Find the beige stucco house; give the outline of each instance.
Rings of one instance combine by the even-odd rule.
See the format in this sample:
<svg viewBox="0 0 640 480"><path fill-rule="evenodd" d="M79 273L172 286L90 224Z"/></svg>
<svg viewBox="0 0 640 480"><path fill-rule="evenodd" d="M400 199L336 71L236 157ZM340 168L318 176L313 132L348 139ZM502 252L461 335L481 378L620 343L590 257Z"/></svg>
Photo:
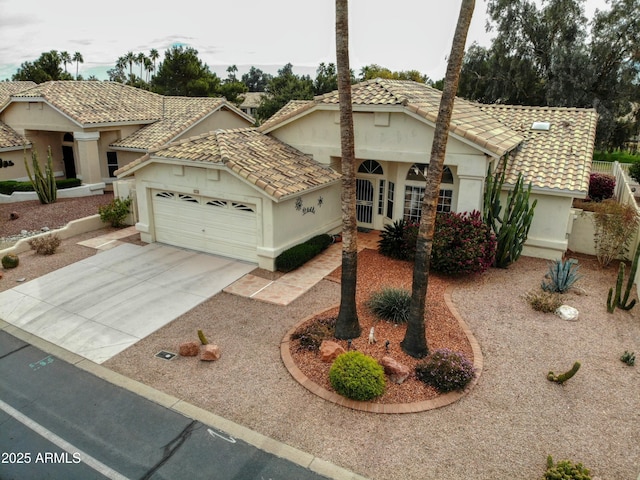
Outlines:
<svg viewBox="0 0 640 480"><path fill-rule="evenodd" d="M45 159L50 146L56 177L81 178L84 184L110 184L115 178L114 172L149 151L171 142L221 128L237 128L253 125L254 119L222 98L167 97L114 82L80 81L52 81L37 85L31 82L0 82L0 156L3 166L0 170L0 180L28 180L23 161L25 147L29 156L32 149L37 151L41 159Z"/></svg>

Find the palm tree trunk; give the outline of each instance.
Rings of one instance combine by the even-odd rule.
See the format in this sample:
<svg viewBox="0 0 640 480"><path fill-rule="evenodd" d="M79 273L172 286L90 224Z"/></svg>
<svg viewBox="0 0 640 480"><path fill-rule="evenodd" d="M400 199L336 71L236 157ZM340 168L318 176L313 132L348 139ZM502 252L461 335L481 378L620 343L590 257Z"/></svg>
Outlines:
<svg viewBox="0 0 640 480"><path fill-rule="evenodd" d="M359 337L361 333L361 328L358 321L356 304L357 264L357 228L355 194L355 154L350 75L348 37L348 0L336 0L336 49L339 98L342 165L342 191L341 195L342 213L342 257L341 300L339 312L336 323L335 336L340 339L347 339Z"/></svg>
<svg viewBox="0 0 640 480"><path fill-rule="evenodd" d="M466 39L476 0L463 0L449 58L433 141L416 245L416 253L414 267L410 310L406 333L401 345L404 352L416 358L421 358L429 354L425 329L426 299L431 255L435 225L438 197L443 169L449 130L455 96L457 90Z"/></svg>

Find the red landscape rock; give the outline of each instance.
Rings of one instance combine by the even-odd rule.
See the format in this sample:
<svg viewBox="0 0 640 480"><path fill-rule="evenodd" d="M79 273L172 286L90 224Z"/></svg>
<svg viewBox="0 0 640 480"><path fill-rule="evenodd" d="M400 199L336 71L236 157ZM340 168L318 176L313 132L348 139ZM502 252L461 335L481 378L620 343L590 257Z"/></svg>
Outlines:
<svg viewBox="0 0 640 480"><path fill-rule="evenodd" d="M332 341L324 340L320 346L320 354L322 362L332 362L336 357L342 353L346 353L343 347L337 343Z"/></svg>
<svg viewBox="0 0 640 480"><path fill-rule="evenodd" d="M389 377L391 381L398 384L402 384L409 376L411 372L410 368L400 363L391 357L386 356L381 359L380 363L383 367L385 372Z"/></svg>
<svg viewBox="0 0 640 480"><path fill-rule="evenodd" d="M184 356L197 356L200 351L200 343L193 341L191 342L187 342L180 344L179 349L179 355Z"/></svg>
<svg viewBox="0 0 640 480"><path fill-rule="evenodd" d="M200 356L200 360L205 361L213 361L217 360L221 357L221 353L220 348L216 345L208 344L204 346L204 347L202 352Z"/></svg>

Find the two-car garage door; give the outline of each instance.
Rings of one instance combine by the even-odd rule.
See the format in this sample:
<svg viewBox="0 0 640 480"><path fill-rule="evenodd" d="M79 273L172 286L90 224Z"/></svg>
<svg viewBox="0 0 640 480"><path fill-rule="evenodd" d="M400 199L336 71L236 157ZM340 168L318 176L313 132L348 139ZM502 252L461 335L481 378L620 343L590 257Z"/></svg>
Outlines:
<svg viewBox="0 0 640 480"><path fill-rule="evenodd" d="M152 194L152 204L155 227L155 241L195 250L253 262L257 262L257 218L255 205L227 200L168 191L154 190Z"/></svg>

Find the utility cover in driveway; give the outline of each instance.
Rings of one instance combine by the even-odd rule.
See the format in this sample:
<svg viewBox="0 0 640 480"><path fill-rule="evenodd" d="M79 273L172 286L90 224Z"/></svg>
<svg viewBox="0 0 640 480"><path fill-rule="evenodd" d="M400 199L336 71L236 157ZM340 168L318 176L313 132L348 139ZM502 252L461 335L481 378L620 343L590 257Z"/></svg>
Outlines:
<svg viewBox="0 0 640 480"><path fill-rule="evenodd" d="M257 267L253 264L153 243L145 246L123 244L0 293L0 318L7 322L97 363L102 363L206 300L243 275Z"/></svg>

